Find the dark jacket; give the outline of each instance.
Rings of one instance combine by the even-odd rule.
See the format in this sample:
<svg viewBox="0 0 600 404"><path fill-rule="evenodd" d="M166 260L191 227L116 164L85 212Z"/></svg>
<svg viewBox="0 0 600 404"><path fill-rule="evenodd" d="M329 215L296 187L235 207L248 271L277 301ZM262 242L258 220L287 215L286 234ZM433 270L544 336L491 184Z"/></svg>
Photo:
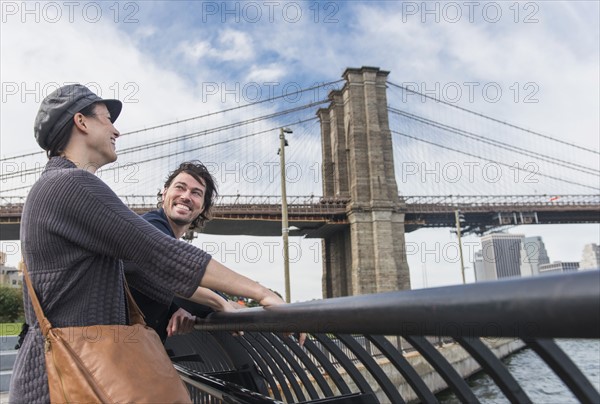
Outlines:
<svg viewBox="0 0 600 404"><path fill-rule="evenodd" d="M69 160L59 157L54 157L49 160L42 175L30 190L23 210L21 226L21 243L24 259L35 290L46 316L54 327L85 326L101 324L127 324L122 259L130 260L144 268L149 282L165 285L171 290L183 296L189 296L197 289L211 256L200 249L167 236L129 209L104 182L90 172L78 168ZM38 403L49 402L49 397L42 337L26 288L24 294L25 318L30 327L18 352L11 379L9 403Z"/></svg>
<svg viewBox="0 0 600 404"><path fill-rule="evenodd" d="M162 285L150 285L143 279L144 275L144 270L132 262L125 262L125 273L133 295L137 303L144 315L146 323L155 330L163 342L166 340L167 336L166 328L172 315L181 307L185 309L189 312L199 317L204 317L213 311L210 307L198 304L176 296ZM163 208L145 213L142 217L159 230L173 238L176 238L169 224Z"/></svg>

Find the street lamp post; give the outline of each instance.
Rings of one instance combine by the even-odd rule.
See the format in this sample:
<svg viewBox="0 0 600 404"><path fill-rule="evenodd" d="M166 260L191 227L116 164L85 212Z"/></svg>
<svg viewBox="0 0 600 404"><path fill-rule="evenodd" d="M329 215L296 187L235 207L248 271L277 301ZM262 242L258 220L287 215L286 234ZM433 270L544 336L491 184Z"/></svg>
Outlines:
<svg viewBox="0 0 600 404"><path fill-rule="evenodd" d="M281 175L282 210L282 227L283 249L284 268L285 288L285 299L287 303L290 303L290 285L289 262L289 242L288 238L289 234L287 201L286 188L285 165L285 148L288 144L285 138L285 133L294 133L290 129L281 127L280 130L280 148L278 153L280 157Z"/></svg>
<svg viewBox="0 0 600 404"><path fill-rule="evenodd" d="M463 216L460 212L459 210L455 210L456 232L457 232L458 244L460 259L461 271L462 279L462 283L466 285L465 276L465 272L463 255L461 237L461 227L460 223Z"/></svg>

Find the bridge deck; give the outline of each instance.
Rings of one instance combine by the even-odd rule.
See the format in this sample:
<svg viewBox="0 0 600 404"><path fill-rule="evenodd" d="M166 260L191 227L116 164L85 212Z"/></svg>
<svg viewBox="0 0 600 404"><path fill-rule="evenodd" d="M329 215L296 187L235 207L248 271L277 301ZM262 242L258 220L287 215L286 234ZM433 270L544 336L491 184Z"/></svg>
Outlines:
<svg viewBox="0 0 600 404"><path fill-rule="evenodd" d="M404 204L397 209L405 214L405 231L410 232L420 228L455 227L454 212L459 209L464 216L463 231L481 234L499 226L535 224L600 223L600 195L565 195L561 196L535 195L510 196L402 196ZM275 196L221 196L214 207L212 220L208 222L202 232L210 234L232 235L281 236L281 209L280 198ZM347 199L324 198L311 195L290 197L288 205L289 226L300 229L289 234L313 238L324 238L347 224ZM25 197L2 197L0 201L0 240L18 240L20 219ZM122 196L123 201L136 212L141 214L155 208L155 196Z"/></svg>

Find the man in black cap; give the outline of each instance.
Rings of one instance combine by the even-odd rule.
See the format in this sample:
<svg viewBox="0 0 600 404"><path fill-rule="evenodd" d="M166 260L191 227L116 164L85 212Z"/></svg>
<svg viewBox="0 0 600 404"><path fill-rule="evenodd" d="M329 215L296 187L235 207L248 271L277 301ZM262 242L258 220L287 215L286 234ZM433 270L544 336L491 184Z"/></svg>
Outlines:
<svg viewBox="0 0 600 404"><path fill-rule="evenodd" d="M116 160L115 143L120 134L113 124L122 109L118 100L103 100L85 87L76 84L62 87L45 98L40 107L34 126L35 138L50 158L41 176L31 188L23 209L20 234L23 257L31 283L46 318L53 327L85 327L97 325L124 325L128 323L123 277L122 260L129 260L140 266L151 283L165 286L166 291L186 297L192 296L200 286L254 299L264 306L286 304L281 298L267 288L229 269L198 248L169 237L130 210L105 183L94 174L97 169ZM30 325L16 358L11 379L9 403L50 402L43 336L28 293L24 290L24 305L26 321ZM63 373L64 385L69 385L69 373ZM58 389L53 401L62 401Z"/></svg>
<svg viewBox="0 0 600 404"><path fill-rule="evenodd" d="M89 168L98 167L116 160L115 141L120 134L113 124L121 112L122 104L119 100L100 98L86 87L80 84L72 84L61 87L51 95L45 98L42 103L34 124L34 132L37 142L46 152L49 157L59 156L64 152L67 144L71 139L71 133L75 127L77 135L81 134L85 136L73 136L74 143L73 148L82 149L82 139L97 143L89 143L93 147L100 147L99 151L102 156L90 156L90 158L101 160L90 162ZM101 130L107 135L107 139L89 138L85 137L91 130L98 129L90 126L95 123L105 127ZM96 122L90 122L93 118Z"/></svg>

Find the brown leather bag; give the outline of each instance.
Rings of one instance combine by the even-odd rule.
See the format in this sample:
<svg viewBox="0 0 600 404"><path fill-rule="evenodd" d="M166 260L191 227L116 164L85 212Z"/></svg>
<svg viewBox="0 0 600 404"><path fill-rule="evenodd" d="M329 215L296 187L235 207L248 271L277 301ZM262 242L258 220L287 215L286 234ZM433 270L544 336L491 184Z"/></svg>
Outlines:
<svg viewBox="0 0 600 404"><path fill-rule="evenodd" d="M30 298L45 340L45 356L51 403L191 403L190 397L184 384L174 368L156 332L145 324L140 310L132 297L126 282L125 287L129 304L130 318L131 325L98 325L82 327L54 328L44 315L26 269L24 269L25 278Z"/></svg>

